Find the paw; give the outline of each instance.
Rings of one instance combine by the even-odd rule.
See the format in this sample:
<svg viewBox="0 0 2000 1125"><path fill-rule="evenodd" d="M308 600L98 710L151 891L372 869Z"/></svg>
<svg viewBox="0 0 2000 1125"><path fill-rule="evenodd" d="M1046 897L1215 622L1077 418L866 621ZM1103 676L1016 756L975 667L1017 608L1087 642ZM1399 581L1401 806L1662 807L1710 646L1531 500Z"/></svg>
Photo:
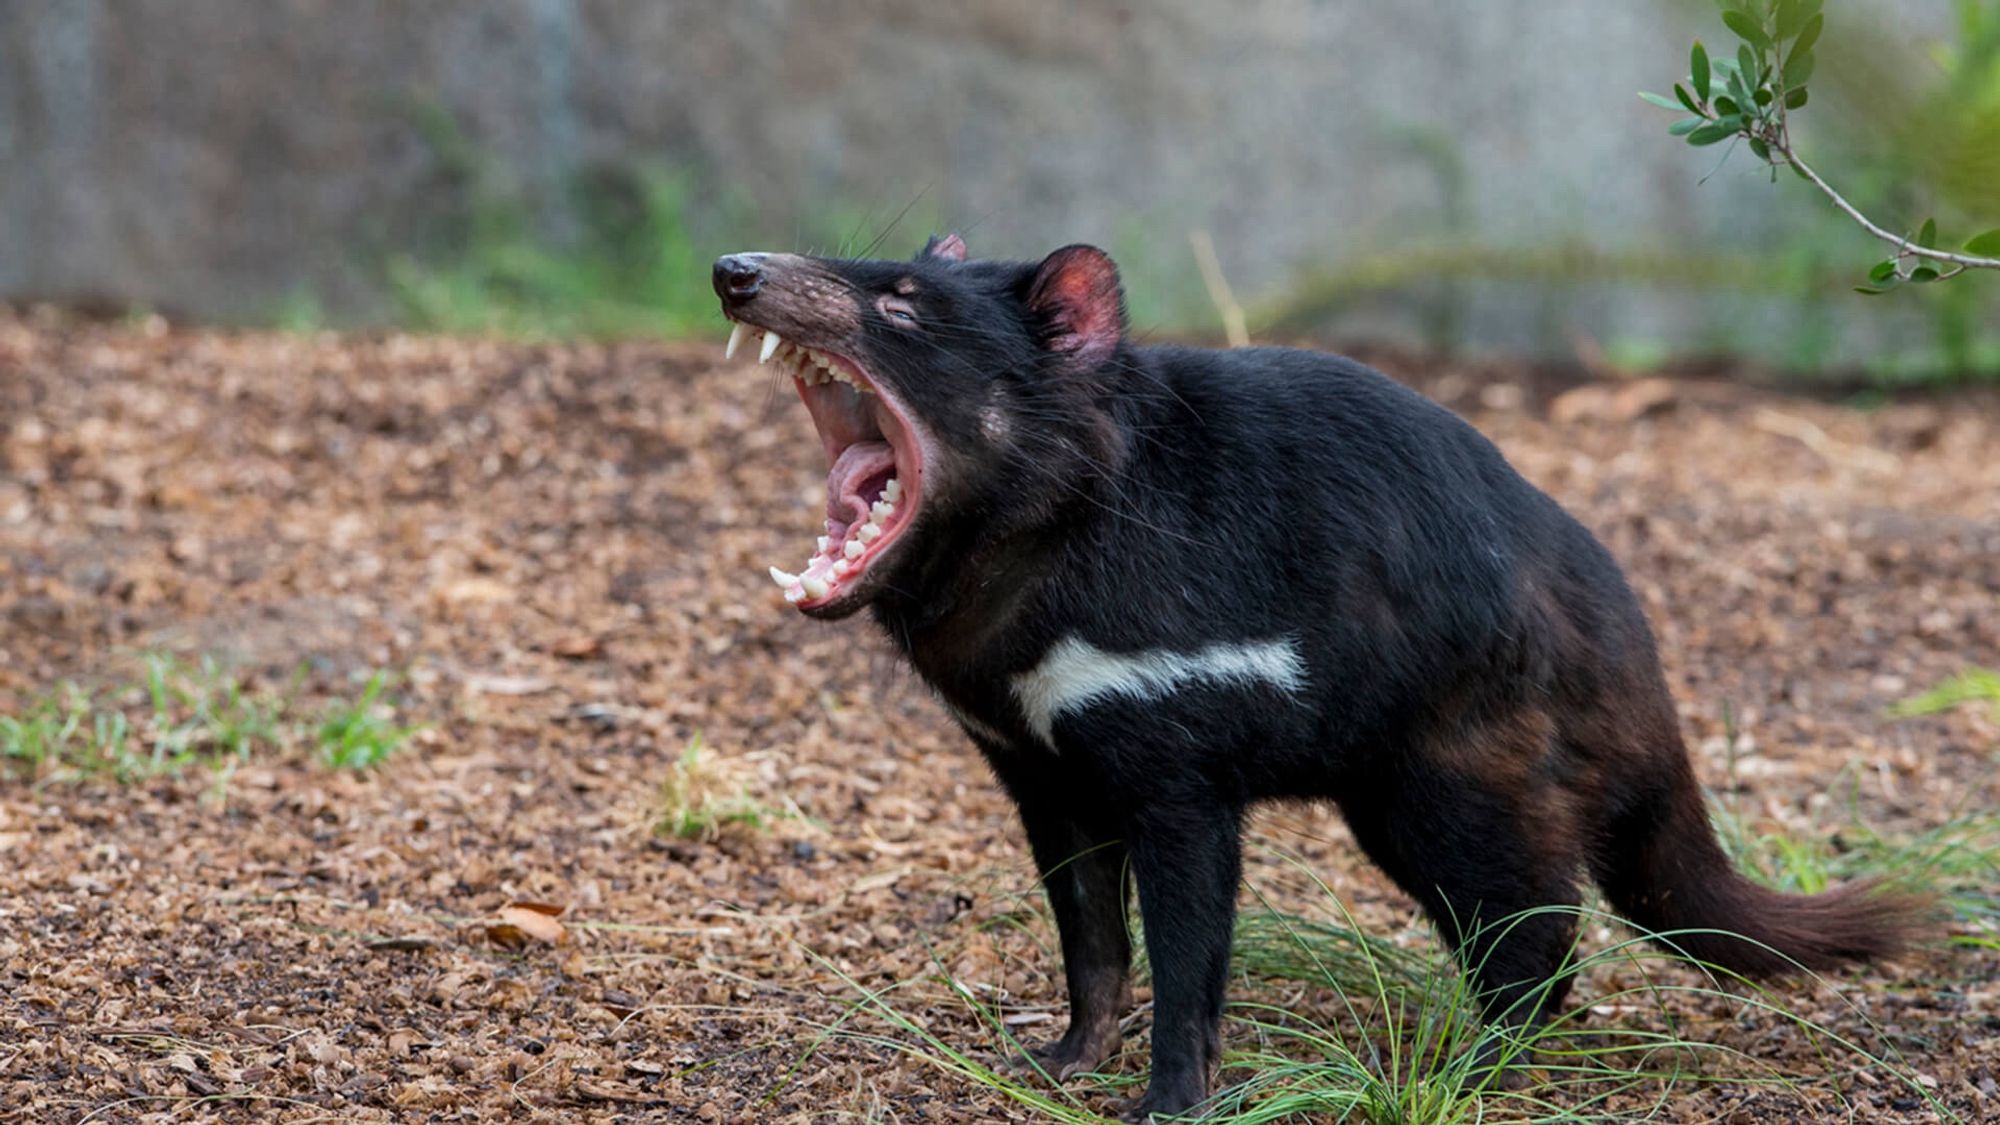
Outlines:
<svg viewBox="0 0 2000 1125"><path fill-rule="evenodd" d="M1199 1119L1190 1113L1188 1106L1174 1107L1169 1103L1152 1104L1150 1099L1143 1099L1127 1103L1127 1107L1119 1115L1118 1120L1129 1125L1166 1125L1170 1122L1193 1122Z"/></svg>
<svg viewBox="0 0 2000 1125"><path fill-rule="evenodd" d="M1023 1070L1039 1069L1060 1085L1077 1075L1095 1071L1116 1051L1115 1034L1107 1043L1102 1036L1072 1035L1052 1043L1030 1048L1018 1062Z"/></svg>
<svg viewBox="0 0 2000 1125"><path fill-rule="evenodd" d="M1168 1122L1191 1122L1199 1120L1201 1115L1195 1110L1206 1097L1205 1091L1167 1090L1154 1083L1142 1099L1127 1104L1120 1115L1120 1120L1131 1125L1164 1125Z"/></svg>

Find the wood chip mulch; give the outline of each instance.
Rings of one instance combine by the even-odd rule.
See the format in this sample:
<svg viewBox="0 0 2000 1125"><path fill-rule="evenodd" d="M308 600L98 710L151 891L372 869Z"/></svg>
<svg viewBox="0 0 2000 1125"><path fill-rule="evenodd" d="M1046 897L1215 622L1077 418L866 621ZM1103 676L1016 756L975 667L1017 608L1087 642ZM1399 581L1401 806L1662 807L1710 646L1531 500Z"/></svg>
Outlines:
<svg viewBox="0 0 2000 1125"><path fill-rule="evenodd" d="M788 387L707 347L518 345L457 340L239 334L0 315L0 715L67 681L115 682L154 650L220 658L272 691L306 661L308 694L352 690L354 674L397 669L400 717L427 728L373 773L332 772L300 752L257 756L219 787L205 770L132 785L0 779L0 1119L395 1121L985 1122L1038 1120L1029 1110L898 1051L920 1034L864 1016L852 1025L884 1038L820 1037L864 991L908 981L895 1002L920 1027L996 1063L980 1019L941 982L948 973L1030 1036L1060 1025L1061 979L1012 813L976 756L863 620L821 626L786 609L763 569L801 556L824 498L821 453ZM1524 473L1578 513L1627 565L1653 619L1701 774L1760 824L1823 836L1858 814L1885 833L1912 833L2000 798L2000 721L1981 707L1897 720L1884 709L1976 663L2000 667L2000 395L1965 392L1859 410L1711 381L1610 382L1554 391L1532 371L1496 363L1403 369L1494 437ZM1821 989L1788 985L1778 996L1872 1050L1899 1052L1922 1087L1966 1121L2000 1121L2000 951L1942 944ZM1721 1042L1799 1079L1791 1090L1727 1082L1678 1088L1658 1117L1669 1121L1932 1121L1911 1089L1735 1006L1672 1002L1680 1032ZM1280 906L1330 913L1285 856L1303 856L1372 934L1423 944L1410 904L1362 861L1329 811L1288 807L1261 816L1249 880ZM689 841L655 834L662 788L698 737L695 769L712 799L756 814ZM1308 988L1244 983L1236 995L1340 1010ZM1583 1000L1618 983L1585 980Z"/></svg>

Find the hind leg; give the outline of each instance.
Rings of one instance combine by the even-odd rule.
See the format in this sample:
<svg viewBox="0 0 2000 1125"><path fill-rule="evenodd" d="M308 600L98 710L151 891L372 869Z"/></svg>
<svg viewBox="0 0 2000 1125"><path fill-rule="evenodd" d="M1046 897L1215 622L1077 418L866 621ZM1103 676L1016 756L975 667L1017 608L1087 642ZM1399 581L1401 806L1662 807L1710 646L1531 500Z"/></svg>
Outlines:
<svg viewBox="0 0 2000 1125"><path fill-rule="evenodd" d="M1538 800L1523 786L1421 761L1398 762L1393 773L1340 802L1360 846L1427 911L1472 983L1488 1025L1517 1032L1539 1027L1566 996L1571 980L1563 972L1576 932L1579 897L1575 852L1558 801ZM1501 1045L1490 1039L1481 1051L1481 1062L1498 1062Z"/></svg>

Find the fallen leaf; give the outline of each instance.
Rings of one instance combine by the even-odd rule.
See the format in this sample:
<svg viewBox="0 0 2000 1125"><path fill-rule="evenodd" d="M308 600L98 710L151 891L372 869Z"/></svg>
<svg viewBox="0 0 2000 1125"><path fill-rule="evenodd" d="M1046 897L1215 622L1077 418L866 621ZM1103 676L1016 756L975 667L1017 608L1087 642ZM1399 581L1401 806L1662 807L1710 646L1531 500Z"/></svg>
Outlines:
<svg viewBox="0 0 2000 1125"><path fill-rule="evenodd" d="M550 646L549 650L552 654L562 658L576 660L591 659L602 655L604 650L603 642L595 636L580 635L560 639Z"/></svg>
<svg viewBox="0 0 2000 1125"><path fill-rule="evenodd" d="M558 917L567 911L567 907L563 905L524 900L518 900L507 903L502 910L515 909L524 910L551 917Z"/></svg>
<svg viewBox="0 0 2000 1125"><path fill-rule="evenodd" d="M498 923L486 927L489 939L510 949L518 949L526 945L530 940L552 945L562 944L568 937L567 930L557 918L565 908L551 904L532 902L514 902L502 907L498 914Z"/></svg>
<svg viewBox="0 0 2000 1125"><path fill-rule="evenodd" d="M518 951L528 946L532 940L528 933L515 925L495 922L484 927L484 934L489 941L502 948L511 951Z"/></svg>

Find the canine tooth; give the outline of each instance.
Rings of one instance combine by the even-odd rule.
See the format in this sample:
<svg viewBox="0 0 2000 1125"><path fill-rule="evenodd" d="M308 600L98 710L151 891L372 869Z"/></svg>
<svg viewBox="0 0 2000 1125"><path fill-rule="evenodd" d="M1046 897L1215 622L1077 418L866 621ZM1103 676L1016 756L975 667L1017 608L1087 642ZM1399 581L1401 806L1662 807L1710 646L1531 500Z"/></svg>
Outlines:
<svg viewBox="0 0 2000 1125"><path fill-rule="evenodd" d="M760 364L767 362L776 352L783 341L776 333L766 331L763 337L759 359Z"/></svg>
<svg viewBox="0 0 2000 1125"><path fill-rule="evenodd" d="M901 491L900 481L896 478L890 478L886 483L881 497L892 504L900 499Z"/></svg>
<svg viewBox="0 0 2000 1125"><path fill-rule="evenodd" d="M798 576L790 574L772 565L769 569L769 575L779 587L788 587L800 581Z"/></svg>
<svg viewBox="0 0 2000 1125"><path fill-rule="evenodd" d="M847 559L853 559L860 555L865 549L864 545L858 540L848 540L843 549L843 553Z"/></svg>
<svg viewBox="0 0 2000 1125"><path fill-rule="evenodd" d="M802 576L801 584L808 594L815 598L824 597L830 590L828 583L821 579L810 576Z"/></svg>
<svg viewBox="0 0 2000 1125"><path fill-rule="evenodd" d="M787 590L784 595L785 600L789 603L796 603L802 601L807 597L807 593L802 586L794 586Z"/></svg>
<svg viewBox="0 0 2000 1125"><path fill-rule="evenodd" d="M749 326L741 322L735 322L725 349L725 360L732 359L740 345L750 332Z"/></svg>
<svg viewBox="0 0 2000 1125"><path fill-rule="evenodd" d="M895 509L893 502L885 500L879 500L871 506L871 515L877 521L886 519L894 513Z"/></svg>
<svg viewBox="0 0 2000 1125"><path fill-rule="evenodd" d="M882 528L872 520L858 529L856 533L857 537L864 543L872 542L882 534Z"/></svg>

